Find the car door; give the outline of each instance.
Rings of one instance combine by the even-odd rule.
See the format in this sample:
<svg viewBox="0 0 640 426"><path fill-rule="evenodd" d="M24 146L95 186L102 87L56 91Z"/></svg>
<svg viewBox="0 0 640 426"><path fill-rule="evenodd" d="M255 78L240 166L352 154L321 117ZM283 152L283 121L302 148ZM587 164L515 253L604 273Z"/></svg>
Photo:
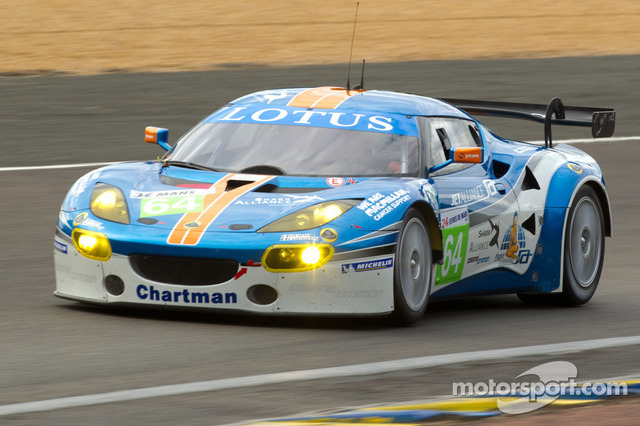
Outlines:
<svg viewBox="0 0 640 426"><path fill-rule="evenodd" d="M497 176L492 169L479 127L475 121L455 118L429 117L421 128L426 132L427 164L430 178L434 181L438 192L439 216L443 242L443 262L437 266L434 286L434 290L496 266L503 248L503 239L506 229L504 218L517 212L517 200L507 181ZM482 164L465 164L448 161L450 148L468 148L479 147L484 148Z"/></svg>

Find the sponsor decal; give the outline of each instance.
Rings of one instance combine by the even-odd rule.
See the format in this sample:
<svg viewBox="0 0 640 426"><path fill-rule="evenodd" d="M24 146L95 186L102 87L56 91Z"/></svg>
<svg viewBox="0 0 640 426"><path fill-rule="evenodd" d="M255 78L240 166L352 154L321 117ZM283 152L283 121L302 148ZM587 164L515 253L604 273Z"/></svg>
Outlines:
<svg viewBox="0 0 640 426"><path fill-rule="evenodd" d="M103 224L100 222L90 218L86 218L82 223L83 226L88 227L95 228L93 229L103 230L104 228Z"/></svg>
<svg viewBox="0 0 640 426"><path fill-rule="evenodd" d="M568 163L567 165L569 169L570 169L576 173L578 174L582 174L583 172L583 170L581 166L577 164L573 163Z"/></svg>
<svg viewBox="0 0 640 426"><path fill-rule="evenodd" d="M321 294L329 294L333 295L333 299L378 299L384 296L383 290L338 290L336 286L332 285L322 284L311 286L305 284L295 283L290 286L290 291L295 292Z"/></svg>
<svg viewBox="0 0 640 426"><path fill-rule="evenodd" d="M435 285L440 285L460 280L463 272L469 236L469 214L467 208L453 208L441 212L441 224L443 243L443 263L437 266Z"/></svg>
<svg viewBox="0 0 640 426"><path fill-rule="evenodd" d="M325 201L316 195L311 196L305 195L302 196L298 195L284 194L281 196L272 197L266 196L261 196L250 199L239 200L234 203L234 205L248 205L271 206L283 206L306 202L319 201Z"/></svg>
<svg viewBox="0 0 640 426"><path fill-rule="evenodd" d="M62 253L67 254L68 252L68 250L67 245L57 241L58 240L54 240L54 249Z"/></svg>
<svg viewBox="0 0 640 426"><path fill-rule="evenodd" d="M518 223L518 213L515 211L513 218L513 223L505 233L502 242L500 249L506 251L504 256L515 260L518 258L517 253L520 248L524 248L525 244L525 235L523 229Z"/></svg>
<svg viewBox="0 0 640 426"><path fill-rule="evenodd" d="M419 190L420 194L433 206L437 206L438 202L437 201L437 192L434 186L429 183L425 183L423 184L422 184Z"/></svg>
<svg viewBox="0 0 640 426"><path fill-rule="evenodd" d="M337 232L334 229L330 228L325 228L320 231L320 237L321 237L323 241L330 243L334 242L337 240L338 236Z"/></svg>
<svg viewBox="0 0 640 426"><path fill-rule="evenodd" d="M494 246L498 249L498 240L500 232L500 229L499 224L495 224L490 220L489 219L489 223L491 227L491 232L495 232L492 236L492 237L489 244L490 247Z"/></svg>
<svg viewBox="0 0 640 426"><path fill-rule="evenodd" d="M371 217L376 221L378 221L397 208L397 207L410 200L411 198L407 190L399 189L390 194L384 195L380 193L377 193L367 198L357 205L357 207L370 217Z"/></svg>
<svg viewBox="0 0 640 426"><path fill-rule="evenodd" d="M471 253L482 251L489 249L489 241L479 242L474 243L473 241L469 243L469 248L468 252Z"/></svg>
<svg viewBox="0 0 640 426"><path fill-rule="evenodd" d="M99 177L101 172L99 171L93 171L81 177L73 186L70 190L70 196L77 196L85 191L88 184Z"/></svg>
<svg viewBox="0 0 640 426"><path fill-rule="evenodd" d="M205 189L200 189L187 188L183 189L162 191L155 191L147 192L132 190L130 192L130 198L135 199L165 198L174 197L184 197L198 195L203 195L207 193L215 192L215 187L211 190ZM212 185L207 184L209 188Z"/></svg>
<svg viewBox="0 0 640 426"><path fill-rule="evenodd" d="M224 293L218 292L208 292L194 291L187 289L168 291L170 290L158 290L152 285L148 286L143 284L139 284L136 289L136 295L140 300L165 302L170 303L201 304L237 304L237 294L234 292L228 292Z"/></svg>
<svg viewBox="0 0 640 426"><path fill-rule="evenodd" d="M397 114L371 113L340 112L322 111L316 109L281 107L258 105L260 106L230 106L219 111L207 118L204 122L243 123L258 123L340 129L404 135L418 137L418 131L415 118Z"/></svg>
<svg viewBox="0 0 640 426"><path fill-rule="evenodd" d="M481 257L477 256L473 256L475 257L470 257L468 258L466 263L469 264L475 264L479 265L481 264L488 263L490 259L490 256Z"/></svg>
<svg viewBox="0 0 640 426"><path fill-rule="evenodd" d="M283 91L269 91L262 94L262 97L267 101L267 105L274 101L277 100L286 98L288 94L286 90L281 90Z"/></svg>
<svg viewBox="0 0 640 426"><path fill-rule="evenodd" d="M86 227L90 227L96 229L101 230L105 229L102 223L93 219L88 218L88 212L83 212L76 216L73 221L73 226L77 226L81 224Z"/></svg>
<svg viewBox="0 0 640 426"><path fill-rule="evenodd" d="M88 215L87 211L79 214L74 218L73 223L74 226L77 226L81 224L87 219Z"/></svg>
<svg viewBox="0 0 640 426"><path fill-rule="evenodd" d="M280 240L280 241L284 241L288 242L293 241L308 241L306 240L316 241L320 239L318 236L313 235L309 233L305 233L303 234L285 234L281 235Z"/></svg>
<svg viewBox="0 0 640 426"><path fill-rule="evenodd" d="M345 264L342 264L342 272L343 274L351 272L359 272L390 268L393 267L393 258L386 258L377 260L361 262Z"/></svg>
<svg viewBox="0 0 640 426"><path fill-rule="evenodd" d="M512 150L514 151L514 152L522 154L530 151L538 149L535 147L521 146L523 147L518 147Z"/></svg>
<svg viewBox="0 0 640 426"><path fill-rule="evenodd" d="M339 187L345 184L345 180L343 178L337 177L331 177L326 179L326 182L329 186L334 187Z"/></svg>
<svg viewBox="0 0 640 426"><path fill-rule="evenodd" d="M56 271L67 275L71 280L84 282L89 283L93 283L97 282L97 277L93 275L81 273L75 271L69 266L59 265L55 266Z"/></svg>
<svg viewBox="0 0 640 426"><path fill-rule="evenodd" d="M498 194L495 184L492 180L486 179L480 185L451 195L451 206L457 206L463 204L467 204L485 199Z"/></svg>

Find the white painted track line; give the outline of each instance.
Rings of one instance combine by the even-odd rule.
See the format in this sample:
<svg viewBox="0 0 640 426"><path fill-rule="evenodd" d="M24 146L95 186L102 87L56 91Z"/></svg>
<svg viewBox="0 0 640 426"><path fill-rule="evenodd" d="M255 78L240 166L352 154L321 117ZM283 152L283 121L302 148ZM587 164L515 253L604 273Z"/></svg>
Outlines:
<svg viewBox="0 0 640 426"><path fill-rule="evenodd" d="M540 355L553 355L624 346L640 345L640 336L621 337L598 339L541 345L437 355L338 367L333 367L293 371L179 384L118 391L11 404L0 406L0 416L38 412L116 402L124 402L141 399L229 389L301 381L353 376L371 375L398 371L427 368L461 363Z"/></svg>
<svg viewBox="0 0 640 426"><path fill-rule="evenodd" d="M56 165L34 166L8 167L0 167L0 172L7 171L20 171L41 170L62 169L91 167L98 167L120 163L122 162L98 162L94 163L86 163L66 164ZM615 137L600 139L589 138L581 139L570 139L553 141L554 145L561 143L566 143L570 144L577 143L587 143L610 142L620 142L637 140L640 141L640 136L632 136L628 137ZM528 141L527 143L538 145L544 145L544 141ZM148 160L140 160L144 162Z"/></svg>
<svg viewBox="0 0 640 426"><path fill-rule="evenodd" d="M90 167L99 167L108 165L122 163L120 162L101 162L96 163L84 163L68 164L56 165L34 166L12 167L0 167L0 172L5 171L21 171L40 170L63 169L75 168Z"/></svg>

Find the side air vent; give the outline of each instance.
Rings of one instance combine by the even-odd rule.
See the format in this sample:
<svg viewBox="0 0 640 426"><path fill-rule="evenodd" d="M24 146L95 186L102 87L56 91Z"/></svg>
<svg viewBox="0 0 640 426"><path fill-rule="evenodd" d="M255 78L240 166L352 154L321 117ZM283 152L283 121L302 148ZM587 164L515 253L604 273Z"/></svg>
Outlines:
<svg viewBox="0 0 640 426"><path fill-rule="evenodd" d="M499 178L504 176L508 171L510 167L510 165L506 163L497 160L493 160L492 162L493 172L496 178Z"/></svg>
<svg viewBox="0 0 640 426"><path fill-rule="evenodd" d="M522 191L525 191L533 189L537 190L541 189L533 173L527 165L525 172L525 176L522 183L521 187Z"/></svg>
<svg viewBox="0 0 640 426"><path fill-rule="evenodd" d="M536 229L535 214L532 214L529 218L522 223L522 228L528 231L532 234L535 235L536 233Z"/></svg>

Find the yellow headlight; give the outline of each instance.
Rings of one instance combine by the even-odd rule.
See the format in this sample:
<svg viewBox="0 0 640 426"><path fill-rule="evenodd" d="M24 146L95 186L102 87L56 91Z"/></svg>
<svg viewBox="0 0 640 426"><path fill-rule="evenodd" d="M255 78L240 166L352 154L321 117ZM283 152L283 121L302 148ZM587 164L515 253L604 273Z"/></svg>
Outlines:
<svg viewBox="0 0 640 426"><path fill-rule="evenodd" d="M90 207L93 214L100 218L118 223L129 224L129 214L127 204L124 196L121 190L114 186L102 183L99 183L95 185L92 195Z"/></svg>
<svg viewBox="0 0 640 426"><path fill-rule="evenodd" d="M112 253L110 243L106 235L102 233L76 228L72 232L72 238L75 248L84 256L90 259L102 261L106 261L110 259Z"/></svg>
<svg viewBox="0 0 640 426"><path fill-rule="evenodd" d="M300 272L307 271L319 268L327 263L333 255L334 251L333 245L325 244L312 245L308 244L282 244L269 247L265 252L262 258L262 264L265 269L271 272Z"/></svg>
<svg viewBox="0 0 640 426"><path fill-rule="evenodd" d="M345 200L329 201L307 207L283 217L261 228L258 232L289 232L313 229L322 226L343 214L359 203L362 200L354 199L347 199Z"/></svg>

